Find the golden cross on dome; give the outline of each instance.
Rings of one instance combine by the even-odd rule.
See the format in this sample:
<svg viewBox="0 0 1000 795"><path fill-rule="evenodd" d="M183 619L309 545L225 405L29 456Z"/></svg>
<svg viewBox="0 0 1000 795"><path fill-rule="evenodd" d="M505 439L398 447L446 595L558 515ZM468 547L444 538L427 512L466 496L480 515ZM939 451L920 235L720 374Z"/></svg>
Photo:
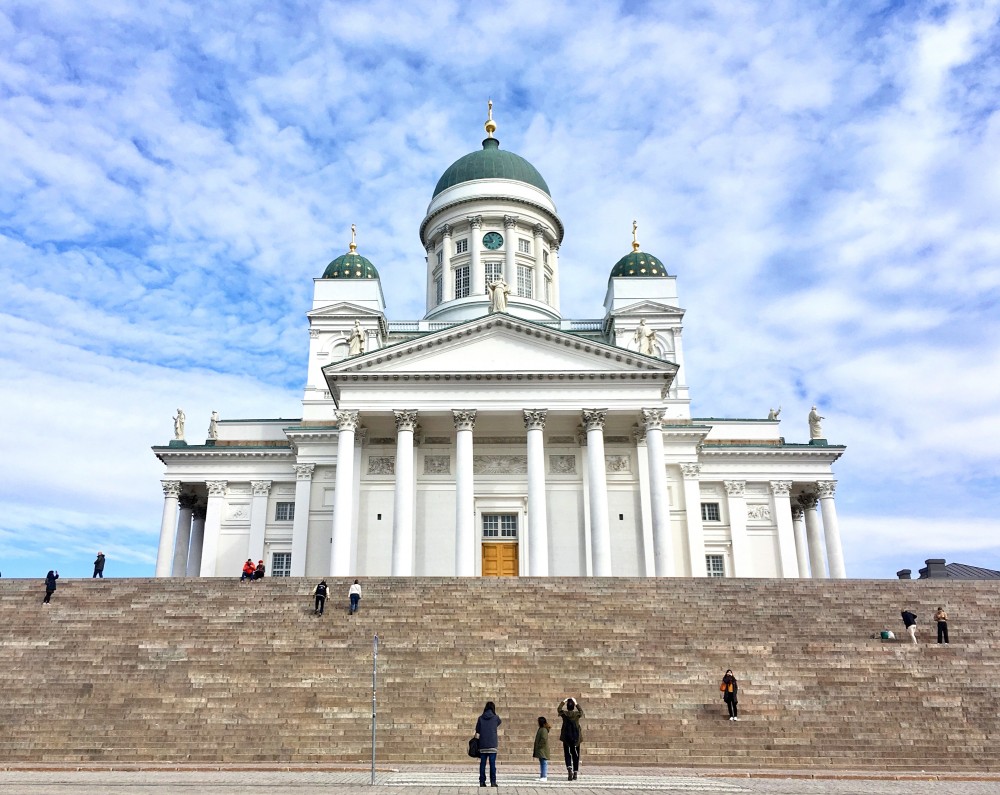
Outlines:
<svg viewBox="0 0 1000 795"><path fill-rule="evenodd" d="M488 101L488 118L484 126L489 137L492 138L497 126L492 117L492 111L493 105L491 97Z"/></svg>
<svg viewBox="0 0 1000 795"><path fill-rule="evenodd" d="M351 228L351 234L350 253L355 253L357 249L356 242L356 225L352 223Z"/></svg>
<svg viewBox="0 0 1000 795"><path fill-rule="evenodd" d="M633 237L632 246L634 252L639 251L640 245L637 240L637 221L633 219L632 229L633 233Z"/></svg>

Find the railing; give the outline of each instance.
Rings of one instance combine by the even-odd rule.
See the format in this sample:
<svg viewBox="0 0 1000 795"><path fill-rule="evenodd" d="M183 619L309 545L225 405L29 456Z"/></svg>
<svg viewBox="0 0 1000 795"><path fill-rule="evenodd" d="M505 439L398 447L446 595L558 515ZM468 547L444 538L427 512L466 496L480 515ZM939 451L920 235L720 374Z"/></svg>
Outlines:
<svg viewBox="0 0 1000 795"><path fill-rule="evenodd" d="M429 333L442 330L468 322L467 320L457 321L438 321L417 320L413 321L388 321L389 334ZM533 324L572 333L577 332L601 332L605 322L601 319L575 320L569 319L549 320L529 321Z"/></svg>

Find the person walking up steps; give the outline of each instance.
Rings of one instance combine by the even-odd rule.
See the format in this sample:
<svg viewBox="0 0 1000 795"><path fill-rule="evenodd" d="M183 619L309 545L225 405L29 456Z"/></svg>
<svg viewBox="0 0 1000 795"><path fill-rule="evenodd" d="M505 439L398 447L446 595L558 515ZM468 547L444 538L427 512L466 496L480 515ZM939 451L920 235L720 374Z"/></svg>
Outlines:
<svg viewBox="0 0 1000 795"><path fill-rule="evenodd" d="M315 604L314 611L314 615L323 616L324 608L328 592L327 584L325 580L321 580L314 590Z"/></svg>
<svg viewBox="0 0 1000 795"><path fill-rule="evenodd" d="M538 728L535 736L533 748L533 757L539 760L540 772L538 782L547 782L547 774L549 754L548 737L551 727L543 715L538 718Z"/></svg>
<svg viewBox="0 0 1000 795"><path fill-rule="evenodd" d="M911 639L913 644L917 644L916 633L917 615L909 610L905 609L901 611L901 615L905 628Z"/></svg>
<svg viewBox="0 0 1000 795"><path fill-rule="evenodd" d="M490 787L497 787L496 760L498 749L498 728L502 722L496 711L494 702L488 701L481 716L477 720L475 736L479 741L480 751L479 786L486 787L486 766L488 761L490 770Z"/></svg>
<svg viewBox="0 0 1000 795"><path fill-rule="evenodd" d="M568 781L575 781L578 777L580 762L580 747L582 736L580 721L584 716L583 708L572 698L565 698L558 706L557 711L562 720L560 739L563 745L565 763L567 767Z"/></svg>
<svg viewBox="0 0 1000 795"><path fill-rule="evenodd" d="M103 578L103 573L105 566L105 557L104 553L99 551L93 565L94 567L92 578Z"/></svg>
<svg viewBox="0 0 1000 795"><path fill-rule="evenodd" d="M946 611L940 605L934 615L934 619L937 623L937 644L949 645L948 630L948 617Z"/></svg>
<svg viewBox="0 0 1000 795"><path fill-rule="evenodd" d="M738 721L738 683L731 669L727 669L720 685L720 689L723 693L723 698L727 706L730 721Z"/></svg>
<svg viewBox="0 0 1000 795"><path fill-rule="evenodd" d="M361 587L358 580L356 578L349 590L349 595L350 603L349 612L353 615L358 609L361 596Z"/></svg>
<svg viewBox="0 0 1000 795"><path fill-rule="evenodd" d="M52 595L55 591L57 587L57 581L59 577L58 571L49 570L45 582L46 592L43 600L43 604L49 604Z"/></svg>

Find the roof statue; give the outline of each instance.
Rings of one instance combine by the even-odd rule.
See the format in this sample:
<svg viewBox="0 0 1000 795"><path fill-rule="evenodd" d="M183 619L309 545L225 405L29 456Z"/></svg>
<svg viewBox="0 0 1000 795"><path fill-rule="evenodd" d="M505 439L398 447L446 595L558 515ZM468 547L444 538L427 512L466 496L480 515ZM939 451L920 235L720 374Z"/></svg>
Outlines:
<svg viewBox="0 0 1000 795"><path fill-rule="evenodd" d="M809 413L808 418L810 433L810 439L820 439L824 438L822 428L821 421L826 418L818 414L817 408L814 404Z"/></svg>
<svg viewBox="0 0 1000 795"><path fill-rule="evenodd" d="M507 298L511 292L510 288L502 277L500 277L489 284L487 288L490 296L490 313L499 312L505 312L507 309Z"/></svg>
<svg viewBox="0 0 1000 795"><path fill-rule="evenodd" d="M211 440L218 440L218 428L219 412L212 410L210 420L208 431L208 438Z"/></svg>
<svg viewBox="0 0 1000 795"><path fill-rule="evenodd" d="M178 408L176 414L173 419L174 423L174 436L175 440L184 441L185 414L182 409Z"/></svg>
<svg viewBox="0 0 1000 795"><path fill-rule="evenodd" d="M776 409L770 408L767 419L770 420L778 420L781 412L781 405Z"/></svg>
<svg viewBox="0 0 1000 795"><path fill-rule="evenodd" d="M349 356L357 355L364 353L364 338L362 329L359 321L355 320L353 329L348 339Z"/></svg>
<svg viewBox="0 0 1000 795"><path fill-rule="evenodd" d="M634 340L638 345L639 352L645 355L655 355L655 345L657 338L657 334L656 330L646 325L644 317L640 322L634 336Z"/></svg>

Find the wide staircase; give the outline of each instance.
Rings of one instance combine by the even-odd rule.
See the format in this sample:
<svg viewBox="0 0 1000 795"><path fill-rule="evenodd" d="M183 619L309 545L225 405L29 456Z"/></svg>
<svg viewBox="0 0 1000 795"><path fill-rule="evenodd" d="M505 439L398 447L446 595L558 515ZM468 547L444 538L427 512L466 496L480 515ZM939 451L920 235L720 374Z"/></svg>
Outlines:
<svg viewBox="0 0 1000 795"><path fill-rule="evenodd" d="M502 718L501 760L529 764L538 715L546 715L554 727L550 742L556 772L562 764L555 705L565 696L578 697L584 709L583 764L882 770L996 771L1000 721L996 678L1000 673L1000 590L990 582L890 581L796 581L713 579L370 579L357 616L346 613L349 580L328 579L334 593L322 618L312 616L312 580L270 578L254 584L222 579L148 579L62 580L50 606L42 606L42 581L0 579L0 761L37 763L130 762L362 764L371 760L373 696L373 637L378 633L376 744L379 763L470 763L463 751L485 701L493 699ZM899 612L906 605L920 616L920 645L871 639L883 627L903 635ZM718 683L728 667L740 678L740 722L728 722ZM935 645L932 613L940 603L951 614L951 645Z"/></svg>

